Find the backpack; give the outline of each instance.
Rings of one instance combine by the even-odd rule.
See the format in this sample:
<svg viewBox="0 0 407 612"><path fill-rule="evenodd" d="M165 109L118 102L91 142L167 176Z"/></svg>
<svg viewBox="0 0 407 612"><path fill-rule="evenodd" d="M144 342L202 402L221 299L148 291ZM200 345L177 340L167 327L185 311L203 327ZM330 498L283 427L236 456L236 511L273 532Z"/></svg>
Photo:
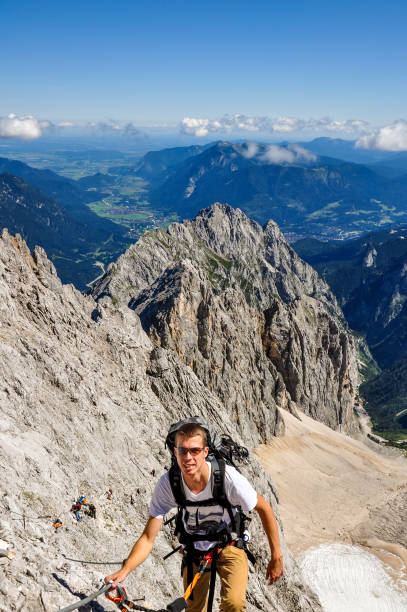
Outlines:
<svg viewBox="0 0 407 612"><path fill-rule="evenodd" d="M234 511L225 494L225 477L226 465L230 465L239 471L235 461L249 463L249 454L247 449L234 442L229 435L220 435L210 427L199 417L192 417L173 424L168 432L165 443L171 453L171 467L169 471L169 478L172 491L178 507L177 515L166 521L166 525L175 520L175 534L178 538L182 547L187 549L187 554L192 551L195 542L202 541L212 541L224 545L238 540L245 549L244 544L247 540L246 536L245 523L250 520L238 506ZM206 431L209 452L206 460L211 463L212 498L198 502L186 500L181 473L174 451L176 434L186 424L197 424ZM184 512L187 506L212 506L220 506L228 511L230 523L226 528L220 531L215 529L204 534L191 534L186 531L183 520ZM236 533L236 539L232 536Z"/></svg>

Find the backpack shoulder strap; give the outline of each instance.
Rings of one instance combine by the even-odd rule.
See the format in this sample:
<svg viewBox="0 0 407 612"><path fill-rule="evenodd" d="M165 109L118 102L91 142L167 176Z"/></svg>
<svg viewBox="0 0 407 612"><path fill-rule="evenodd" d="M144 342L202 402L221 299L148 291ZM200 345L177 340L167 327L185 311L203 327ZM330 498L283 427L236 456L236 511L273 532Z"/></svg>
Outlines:
<svg viewBox="0 0 407 612"><path fill-rule="evenodd" d="M214 499L228 511L231 523L231 528L235 533L241 527L236 523L240 523L240 520L236 521L236 516L239 520L239 511L235 517L232 506L226 495L225 488L226 461L221 455L217 454L212 457L212 494Z"/></svg>
<svg viewBox="0 0 407 612"><path fill-rule="evenodd" d="M223 505L228 503L225 492L225 478L226 464L224 459L219 455L211 457L211 466L212 492L212 497Z"/></svg>
<svg viewBox="0 0 407 612"><path fill-rule="evenodd" d="M186 502L186 498L180 470L179 466L177 464L173 464L169 471L169 478L172 492L175 500L178 507L185 507Z"/></svg>

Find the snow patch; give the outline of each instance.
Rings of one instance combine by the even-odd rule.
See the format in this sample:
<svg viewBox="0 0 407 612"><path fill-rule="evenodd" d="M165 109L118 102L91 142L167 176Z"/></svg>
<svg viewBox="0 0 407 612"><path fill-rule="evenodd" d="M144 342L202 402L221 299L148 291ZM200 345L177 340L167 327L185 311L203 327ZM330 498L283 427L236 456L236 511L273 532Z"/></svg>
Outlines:
<svg viewBox="0 0 407 612"><path fill-rule="evenodd" d="M378 558L359 547L337 543L333 543L311 548L301 555L299 562L306 580L318 595L325 612L405 612L407 608L407 592L401 593L385 570L383 565Z"/></svg>

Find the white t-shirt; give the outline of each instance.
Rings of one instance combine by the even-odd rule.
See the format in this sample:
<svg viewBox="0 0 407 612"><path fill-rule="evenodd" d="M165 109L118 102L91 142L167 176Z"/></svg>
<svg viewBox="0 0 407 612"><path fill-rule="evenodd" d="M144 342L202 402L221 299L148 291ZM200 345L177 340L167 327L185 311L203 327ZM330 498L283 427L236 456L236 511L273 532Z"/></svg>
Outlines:
<svg viewBox="0 0 407 612"><path fill-rule="evenodd" d="M215 527L218 532L230 523L230 518L228 510L219 505L203 506L186 506L183 516L184 525L187 532L193 534L206 533L197 527L204 523L207 528ZM232 507L240 506L245 513L253 510L257 503L257 493L245 477L232 466L226 465L224 485L226 496ZM150 505L149 514L154 518L161 518L177 505L172 492L168 471L159 480L154 490ZM208 482L204 490L197 494L191 493L182 476L186 500L197 502L212 499L211 480L211 463L207 462L209 469L209 477ZM205 541L198 541L193 545L199 550L207 550L214 546L215 542Z"/></svg>

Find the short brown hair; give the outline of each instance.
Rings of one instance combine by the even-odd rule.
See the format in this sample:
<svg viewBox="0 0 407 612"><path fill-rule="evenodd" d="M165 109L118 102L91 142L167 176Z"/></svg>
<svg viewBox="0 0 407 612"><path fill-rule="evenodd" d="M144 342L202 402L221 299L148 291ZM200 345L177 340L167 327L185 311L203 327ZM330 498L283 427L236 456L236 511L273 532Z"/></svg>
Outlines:
<svg viewBox="0 0 407 612"><path fill-rule="evenodd" d="M194 423L187 423L180 428L176 433L175 440L175 445L177 442L177 437L181 436L189 438L199 435L202 439L205 448L207 445L207 435L205 429L198 425Z"/></svg>

